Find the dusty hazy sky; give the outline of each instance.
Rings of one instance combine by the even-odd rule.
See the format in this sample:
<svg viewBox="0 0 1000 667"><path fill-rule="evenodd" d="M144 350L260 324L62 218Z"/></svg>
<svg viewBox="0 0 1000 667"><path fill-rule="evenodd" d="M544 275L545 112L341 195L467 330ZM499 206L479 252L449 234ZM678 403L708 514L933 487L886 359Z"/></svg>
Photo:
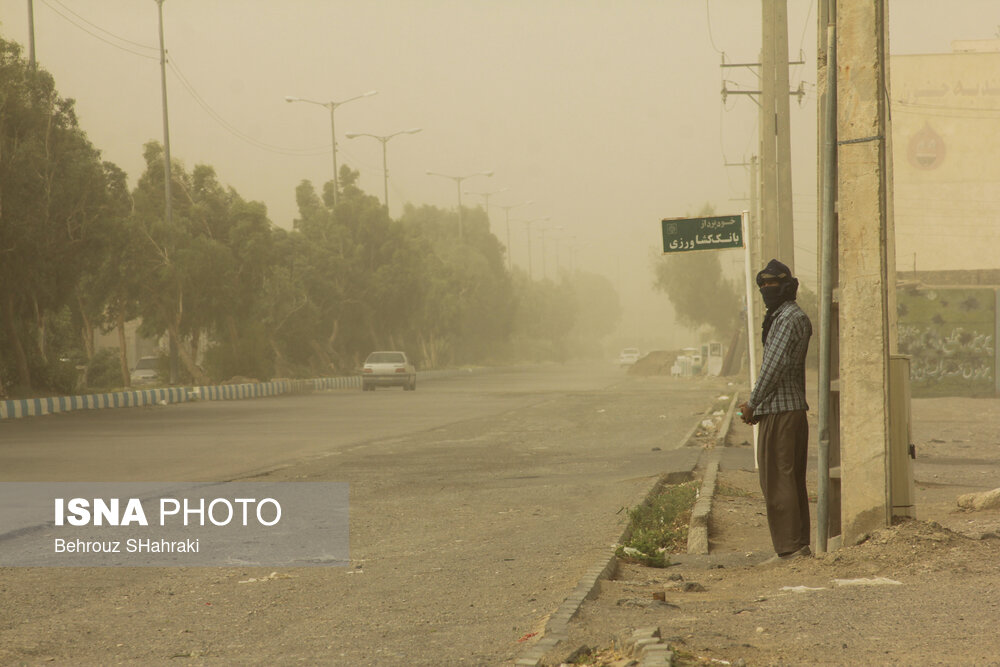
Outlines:
<svg viewBox="0 0 1000 667"><path fill-rule="evenodd" d="M371 138L346 139L347 131L385 135L418 126L422 133L396 137L388 143L391 212L398 215L404 202L455 207L455 182L425 174L428 170L457 175L492 169L496 175L465 180L464 191L509 190L491 197L492 206L535 200L532 205L510 211L512 220L550 217L534 226L563 227L548 233L546 268L569 261L570 236L581 244L576 261L614 279L625 293L634 326L649 322L649 255L659 244L659 219L693 214L708 202L722 215L746 207L748 172L725 164L742 162L756 151L756 107L746 95L720 100L723 77L745 90L758 87L750 69L720 69L723 51L728 62L756 62L760 45L760 3L748 0L367 0L165 0L163 6L172 155L189 169L200 162L214 166L220 179L248 199L264 201L274 224L288 228L296 214L293 188L304 178L319 184L332 178L329 113L317 105L284 102L286 95L337 102L376 89L379 94L345 104L336 111L339 162L360 170L363 189L382 197L381 144ZM81 124L104 156L127 171L133 184L142 170L142 143L162 139L156 0L34 0L37 62L54 74L61 95L75 99ZM788 0L789 55L796 61L801 50L806 63L790 70L792 88L803 82L808 95L800 106L792 101L793 183L798 271L807 283L815 279L815 0ZM892 53L948 52L952 40L996 38L1000 14L996 0L895 0L889 9ZM0 32L27 47L27 1L4 0L0 7ZM513 262L528 264L524 225L510 225ZM541 237L536 232L532 241L535 275L542 273ZM504 212L491 206L494 231L504 240ZM463 203L475 207L483 198L467 194ZM734 250L723 261L740 261Z"/></svg>

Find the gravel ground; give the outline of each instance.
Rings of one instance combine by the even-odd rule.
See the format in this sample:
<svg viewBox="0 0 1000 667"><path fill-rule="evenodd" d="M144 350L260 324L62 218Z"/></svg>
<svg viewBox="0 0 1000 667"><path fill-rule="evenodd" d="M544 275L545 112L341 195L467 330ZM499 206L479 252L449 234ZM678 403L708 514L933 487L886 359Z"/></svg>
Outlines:
<svg viewBox="0 0 1000 667"><path fill-rule="evenodd" d="M583 645L603 651L590 665L625 665L616 647L637 628L658 627L677 655L677 664L833 664L980 665L1000 662L1000 510L969 511L958 508L957 496L1000 488L1000 400L943 398L913 400L917 517L873 533L864 542L810 558L770 565L759 564L771 555L762 499L754 470L749 427L736 425L721 455L719 490L711 513L710 556L674 555L674 566L661 570L622 564L615 580L603 582L597 599L585 602L571 628L569 640L546 660L555 665Z"/></svg>

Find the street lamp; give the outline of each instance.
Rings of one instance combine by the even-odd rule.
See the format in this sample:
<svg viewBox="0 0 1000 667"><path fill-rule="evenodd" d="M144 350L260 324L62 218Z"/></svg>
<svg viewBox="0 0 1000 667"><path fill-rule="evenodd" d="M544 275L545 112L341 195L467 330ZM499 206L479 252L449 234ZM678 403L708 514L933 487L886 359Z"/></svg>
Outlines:
<svg viewBox="0 0 1000 667"><path fill-rule="evenodd" d="M465 191L466 195L472 194L482 196L484 200L484 208L486 213L488 226L490 226L489 205L489 200L492 195L501 193L506 191L510 188L505 187L498 190L481 192L469 191Z"/></svg>
<svg viewBox="0 0 1000 667"><path fill-rule="evenodd" d="M573 236L571 245L570 246L570 273L575 275L577 271L577 252L582 248L588 247L590 243L579 243L577 236Z"/></svg>
<svg viewBox="0 0 1000 667"><path fill-rule="evenodd" d="M334 117L335 110L340 106L348 102L377 94L377 91L372 90L360 95L340 101L321 102L304 98L289 96L285 96L285 101L289 103L294 102L303 102L322 106L328 109L330 114L330 118L332 141L332 156L334 177L333 180L333 204L335 208L337 204L339 186L338 181L337 150Z"/></svg>
<svg viewBox="0 0 1000 667"><path fill-rule="evenodd" d="M389 135L377 135L366 133L347 133L346 137L351 139L362 136L371 137L381 142L382 146L383 158L384 186L384 203L388 213L388 179L387 156L386 144L391 139L396 136L403 134L414 134L422 131L422 128L412 128L410 129L398 131Z"/></svg>
<svg viewBox="0 0 1000 667"><path fill-rule="evenodd" d="M548 231L561 231L565 228L562 226L556 226L552 227L544 227L540 229L541 234L543 255L542 254L543 274L543 279L547 279L546 260L546 247L545 240L546 238L545 233ZM557 247L557 266L558 264L558 245Z"/></svg>
<svg viewBox="0 0 1000 667"><path fill-rule="evenodd" d="M456 184L458 196L459 230L459 237L460 241L464 241L464 220L462 206L462 191L461 184L463 180L476 176L481 176L492 177L494 172L492 171L476 172L471 174L459 176L451 175L428 171L427 175L437 176L454 180Z"/></svg>
<svg viewBox="0 0 1000 667"><path fill-rule="evenodd" d="M544 217L519 221L525 225L526 235L527 239L529 272L529 279L533 279L532 257L531 240L531 234L530 225L536 222L542 222L550 219L549 215Z"/></svg>
<svg viewBox="0 0 1000 667"><path fill-rule="evenodd" d="M532 204L533 200L528 201L506 206L498 206L505 211L506 227L506 237L508 261L508 268L509 272L512 272L510 237L510 222L509 213L511 209Z"/></svg>

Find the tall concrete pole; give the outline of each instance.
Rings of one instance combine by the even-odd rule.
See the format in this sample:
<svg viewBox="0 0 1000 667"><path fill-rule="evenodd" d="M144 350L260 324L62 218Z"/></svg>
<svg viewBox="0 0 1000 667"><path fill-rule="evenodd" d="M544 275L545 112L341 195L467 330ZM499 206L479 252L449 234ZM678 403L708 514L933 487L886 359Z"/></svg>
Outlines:
<svg viewBox="0 0 1000 667"><path fill-rule="evenodd" d="M167 91L165 68L165 51L163 25L163 14L162 10L163 0L156 0L158 7L158 21L160 52L161 86L164 145L164 178L165 200L165 223L169 229L172 225L172 183ZM171 385L178 383L178 342L172 332L169 337L170 356L169 371L169 381Z"/></svg>
<svg viewBox="0 0 1000 667"><path fill-rule="evenodd" d="M891 133L888 104L888 32L886 16L887 0L838 0L836 12L837 38L837 126L839 314L842 533L845 546L854 543L862 536L891 523L889 447L889 359L896 346L894 227L892 218Z"/></svg>
<svg viewBox="0 0 1000 667"><path fill-rule="evenodd" d="M32 70L36 68L34 23L33 0L28 0L28 21L29 43L29 65Z"/></svg>
<svg viewBox="0 0 1000 667"><path fill-rule="evenodd" d="M762 259L777 258L794 270L794 240L792 228L792 208L788 87L787 9L786 0L762 0L761 104L759 129L761 150L761 226L763 238Z"/></svg>
<svg viewBox="0 0 1000 667"><path fill-rule="evenodd" d="M788 33L787 24L787 0L770 0L775 4L774 13L775 89L776 149L777 212L778 216L777 231L778 236L777 245L779 255L794 273L795 269L794 252L793 207L790 140L789 97Z"/></svg>

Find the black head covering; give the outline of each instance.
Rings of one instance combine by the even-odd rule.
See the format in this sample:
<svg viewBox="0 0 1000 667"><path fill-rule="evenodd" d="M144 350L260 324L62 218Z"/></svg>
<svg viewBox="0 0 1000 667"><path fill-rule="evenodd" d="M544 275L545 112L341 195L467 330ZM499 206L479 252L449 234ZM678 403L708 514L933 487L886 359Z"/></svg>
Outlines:
<svg viewBox="0 0 1000 667"><path fill-rule="evenodd" d="M757 273L756 282L760 289L767 311L762 324L762 342L766 344L766 340L777 309L784 303L788 301L794 301L796 298L799 281L793 277L790 270L787 266L776 259L772 259L763 270ZM762 286L766 280L777 280L779 284L775 286Z"/></svg>

